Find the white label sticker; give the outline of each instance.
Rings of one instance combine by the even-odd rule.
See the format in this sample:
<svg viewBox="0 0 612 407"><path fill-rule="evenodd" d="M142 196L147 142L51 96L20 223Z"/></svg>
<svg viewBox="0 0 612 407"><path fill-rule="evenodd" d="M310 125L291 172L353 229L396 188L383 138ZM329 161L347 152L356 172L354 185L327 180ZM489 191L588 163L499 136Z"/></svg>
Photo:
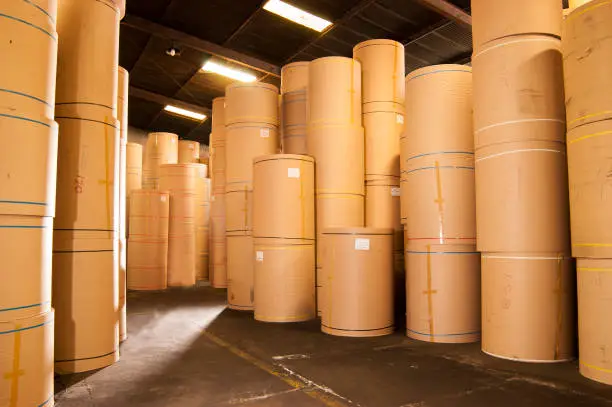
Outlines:
<svg viewBox="0 0 612 407"><path fill-rule="evenodd" d="M397 114L396 119L397 123L400 124L404 124L404 116L400 114Z"/></svg>
<svg viewBox="0 0 612 407"><path fill-rule="evenodd" d="M207 170L207 168L199 168L199 177L201 178L205 178Z"/></svg>
<svg viewBox="0 0 612 407"><path fill-rule="evenodd" d="M355 238L355 250L366 251L370 250L370 239Z"/></svg>
<svg viewBox="0 0 612 407"><path fill-rule="evenodd" d="M256 261L261 262L263 262L264 258L264 252L262 251L256 251Z"/></svg>
<svg viewBox="0 0 612 407"><path fill-rule="evenodd" d="M288 177L291 178L300 178L300 168L288 168Z"/></svg>
<svg viewBox="0 0 612 407"><path fill-rule="evenodd" d="M166 196L162 196L160 197L161 201L162 202L166 202L167 198Z"/></svg>
<svg viewBox="0 0 612 407"><path fill-rule="evenodd" d="M260 137L264 138L268 138L270 135L270 129L268 128L264 128L260 129Z"/></svg>
<svg viewBox="0 0 612 407"><path fill-rule="evenodd" d="M391 190L391 195L394 197L400 197L401 195L401 188L399 187L392 187Z"/></svg>

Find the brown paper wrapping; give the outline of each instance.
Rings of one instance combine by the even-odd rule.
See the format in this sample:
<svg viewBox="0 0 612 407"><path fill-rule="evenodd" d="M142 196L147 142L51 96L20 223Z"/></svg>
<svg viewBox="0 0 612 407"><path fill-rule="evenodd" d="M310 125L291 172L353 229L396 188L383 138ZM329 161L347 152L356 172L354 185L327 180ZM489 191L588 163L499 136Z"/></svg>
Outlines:
<svg viewBox="0 0 612 407"><path fill-rule="evenodd" d="M425 244L419 242L406 244L407 336L418 340L437 343L467 343L479 341L481 332L480 271L480 253L476 252L474 244Z"/></svg>
<svg viewBox="0 0 612 407"><path fill-rule="evenodd" d="M205 170L205 164L167 164L160 167L160 190L170 192L170 200L169 236L168 249L168 287L187 287L195 285L196 279L196 217L197 185L200 172Z"/></svg>
<svg viewBox="0 0 612 407"><path fill-rule="evenodd" d="M574 11L566 19L563 26L563 49L565 84L568 130L584 124L612 118L612 94L601 89L609 89L612 85L612 80L608 74L612 55L612 48L608 41L612 34L612 28L609 23L612 13L612 4L604 0L594 0L587 6ZM583 0L574 2L577 7L587 2Z"/></svg>
<svg viewBox="0 0 612 407"><path fill-rule="evenodd" d="M390 228L396 230L402 231L400 212L400 184L396 181L385 185L366 185L365 208L365 223L368 227L383 228Z"/></svg>
<svg viewBox="0 0 612 407"><path fill-rule="evenodd" d="M209 281L209 247L210 235L211 179L199 177L198 182L196 210L196 280L201 281Z"/></svg>
<svg viewBox="0 0 612 407"><path fill-rule="evenodd" d="M62 129L59 140L57 180L57 207L54 225L55 229L69 230L78 229L116 231L118 227L119 186L118 181L119 135L118 122L113 119L104 120L104 117L95 116L85 105L69 105L67 106L58 106L56 119Z"/></svg>
<svg viewBox="0 0 612 407"><path fill-rule="evenodd" d="M333 125L352 126L361 126L362 119L361 80L361 64L352 58L338 57L326 57L311 61L309 69L308 99L309 126Z"/></svg>
<svg viewBox="0 0 612 407"><path fill-rule="evenodd" d="M612 213L610 213L611 198L608 194L612 192L608 178L609 157L612 151L612 120L606 120L583 125L569 131L567 138L567 144L569 179L571 224L572 253L574 257L583 258L612 258Z"/></svg>
<svg viewBox="0 0 612 407"><path fill-rule="evenodd" d="M321 250L324 244L320 241L324 229L331 228L352 227L357 224L356 228L365 225L365 197L362 195L336 194L318 194L316 197L316 226L318 235L317 240L320 242L317 248L317 254L318 264L322 261Z"/></svg>
<svg viewBox="0 0 612 407"><path fill-rule="evenodd" d="M308 154L307 141L307 126L297 127L289 129L285 128L283 135L283 146L282 150L284 154L293 154L304 155Z"/></svg>
<svg viewBox="0 0 612 407"><path fill-rule="evenodd" d="M399 42L388 40L375 39L362 42L356 45L353 49L353 55L354 59L360 62L362 67L363 98L363 103L367 104L371 102L393 102L403 107L405 92L404 84L405 68L405 53L404 46Z"/></svg>
<svg viewBox="0 0 612 407"><path fill-rule="evenodd" d="M142 189L143 155L143 150L142 145L135 143L127 143L126 161L127 171L126 187L128 199L129 199L129 194L134 190Z"/></svg>
<svg viewBox="0 0 612 407"><path fill-rule="evenodd" d="M5 321L30 317L50 311L51 307L51 283L52 273L51 266L52 256L53 218L28 216L0 215L0 256L3 260L3 264L0 270L0 280L4 281L0 287L0 319Z"/></svg>
<svg viewBox="0 0 612 407"><path fill-rule="evenodd" d="M265 124L250 123L226 127L226 190L234 190L233 184L252 183L253 175L253 159L260 156L273 154L277 153L278 139L279 136L277 127Z"/></svg>
<svg viewBox="0 0 612 407"><path fill-rule="evenodd" d="M235 191L230 191L226 192L225 197L226 223L226 232L236 235L251 235L253 228L253 191L251 186L246 186L245 184L244 189L239 189ZM233 185L233 187L238 187L238 185Z"/></svg>
<svg viewBox="0 0 612 407"><path fill-rule="evenodd" d="M225 122L226 126L238 124L251 123L267 124L271 126L278 126L279 122L278 99L279 91L277 87L273 85L261 82L255 82L249 83L237 82L226 87L225 110Z"/></svg>
<svg viewBox="0 0 612 407"><path fill-rule="evenodd" d="M224 288L227 286L226 255L226 223L225 194L216 194L211 199L211 207L210 230L211 231L210 244L211 283L214 288Z"/></svg>
<svg viewBox="0 0 612 407"><path fill-rule="evenodd" d="M307 113L308 105L308 98L306 89L283 94L282 96L283 126L284 131L297 126L306 126L308 121Z"/></svg>
<svg viewBox="0 0 612 407"><path fill-rule="evenodd" d="M547 36L524 35L500 40L491 43L473 56L474 88L474 125L476 149L491 144L534 140L563 142L565 135L565 115L562 58L559 39Z"/></svg>
<svg viewBox="0 0 612 407"><path fill-rule="evenodd" d="M509 2L502 0L471 0L472 23L474 49L477 50L484 44L497 39L528 34L536 34L561 37L562 2L554 0L516 0Z"/></svg>
<svg viewBox="0 0 612 407"><path fill-rule="evenodd" d="M288 64L282 67L281 72L281 93L284 94L291 92L306 90L308 86L308 79L310 62L303 62L301 61Z"/></svg>
<svg viewBox="0 0 612 407"><path fill-rule="evenodd" d="M533 141L521 143L509 143L482 148L476 153L476 198L478 214L477 227L478 249L483 252L569 252L569 211L565 147L562 143Z"/></svg>
<svg viewBox="0 0 612 407"><path fill-rule="evenodd" d="M226 119L225 121L226 111L226 107L225 103L226 99L225 97L218 97L213 99L212 112L212 124L213 134L220 136L220 140L224 140L224 137L221 137L226 125ZM221 133L218 133L220 129Z"/></svg>
<svg viewBox="0 0 612 407"><path fill-rule="evenodd" d="M186 140L180 140L178 143L178 163L200 163L200 143L198 142Z"/></svg>
<svg viewBox="0 0 612 407"><path fill-rule="evenodd" d="M610 300L612 292L612 259L577 259L578 285L578 319L580 370L581 374L588 378L605 384L612 385L612 362L608 356L608 352L612 345L612 327L609 323Z"/></svg>
<svg viewBox="0 0 612 407"><path fill-rule="evenodd" d="M501 358L526 362L559 362L573 359L575 350L575 309L574 300L576 287L572 258L562 254L522 253L482 253L482 346L485 353Z"/></svg>
<svg viewBox="0 0 612 407"><path fill-rule="evenodd" d="M313 241L294 239L280 239L254 238L254 274L255 320L270 322L293 322L306 321L316 317L315 296L315 245Z"/></svg>
<svg viewBox="0 0 612 407"><path fill-rule="evenodd" d="M118 192L119 206L118 216L119 222L118 226L119 238L118 247L119 253L118 257L119 287L119 336L121 342L127 339L127 321L126 298L127 290L126 286L127 248L126 236L127 226L127 157L128 121L128 104L129 82L129 74L123 67L118 67L117 119L119 119L120 133L119 159L118 164L119 181Z"/></svg>
<svg viewBox="0 0 612 407"><path fill-rule="evenodd" d="M271 155L254 159L253 234L255 238L273 238L315 240L315 200L314 196L315 180L315 166L313 157L294 155Z"/></svg>
<svg viewBox="0 0 612 407"><path fill-rule="evenodd" d="M167 286L168 244L170 197L167 191L137 190L132 192L130 211L130 235L128 245L128 260L127 289L132 290L142 291L153 290L164 290Z"/></svg>
<svg viewBox="0 0 612 407"><path fill-rule="evenodd" d="M316 159L316 194L364 194L364 165L364 131L362 127L352 126L319 126L308 128L307 145L309 154Z"/></svg>
<svg viewBox="0 0 612 407"><path fill-rule="evenodd" d="M223 145L211 146L211 159L209 163L209 172L211 176L213 192L218 193L224 193L225 189L226 181L226 148L224 143ZM214 171L212 168L214 164Z"/></svg>
<svg viewBox="0 0 612 407"><path fill-rule="evenodd" d="M367 113L363 113L363 120L365 132L365 177L367 181L382 176L400 176L400 137L404 128L404 117L402 105L398 105L398 111L383 111Z"/></svg>
<svg viewBox="0 0 612 407"><path fill-rule="evenodd" d="M0 405L9 407L16 406L29 406L50 407L54 406L54 373L53 366L54 344L54 313L51 309L49 312L25 318L6 320L0 320L0 369L3 379L0 383Z"/></svg>
<svg viewBox="0 0 612 407"><path fill-rule="evenodd" d="M110 118L117 117L118 68L119 30L120 12L112 0L60 0L58 10L59 55L58 59L56 103L58 107L78 103L88 104L99 115L106 115Z"/></svg>
<svg viewBox="0 0 612 407"><path fill-rule="evenodd" d="M117 235L111 232L89 231L65 231L56 229L54 233L53 276L53 297L52 302L56 312L55 327L55 371L60 374L84 372L108 366L119 360L119 336L117 250Z"/></svg>
<svg viewBox="0 0 612 407"><path fill-rule="evenodd" d="M228 306L230 309L246 311L254 309L254 242L252 236L231 236L227 235L227 284Z"/></svg>
<svg viewBox="0 0 612 407"><path fill-rule="evenodd" d="M2 67L0 78L0 88L5 90L0 97L0 106L3 114L12 113L20 117L25 117L46 122L52 121L54 113L58 39L55 24L57 13L57 0L46 0L37 4L15 1L5 1L0 7L0 14L6 16L0 22L0 33L5 40L0 46L0 52L5 62Z"/></svg>
<svg viewBox="0 0 612 407"><path fill-rule="evenodd" d="M393 235L391 229L359 228L324 229L324 255L322 273L324 284L321 293L325 299L325 304L322 310L322 332L332 335L356 337L366 337L386 335L394 331L393 292Z"/></svg>
<svg viewBox="0 0 612 407"><path fill-rule="evenodd" d="M170 133L149 133L145 147L143 163L143 189L159 189L160 166L167 164L176 164L178 161L178 135Z"/></svg>

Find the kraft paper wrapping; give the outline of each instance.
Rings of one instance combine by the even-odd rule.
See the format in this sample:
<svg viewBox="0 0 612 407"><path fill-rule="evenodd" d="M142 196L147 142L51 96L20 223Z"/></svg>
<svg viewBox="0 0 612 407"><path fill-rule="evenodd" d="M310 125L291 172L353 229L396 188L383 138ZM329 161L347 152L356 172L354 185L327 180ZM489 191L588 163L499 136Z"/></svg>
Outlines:
<svg viewBox="0 0 612 407"><path fill-rule="evenodd" d="M612 258L612 215L609 210L611 203L612 191L608 178L609 157L612 151L612 120L605 120L583 125L569 131L567 138L567 145L570 199L572 252L573 256L579 258L592 258L607 259Z"/></svg>
<svg viewBox="0 0 612 407"><path fill-rule="evenodd" d="M401 231L403 230L401 223L400 210L400 188L399 183L395 182L387 185L366 185L365 210L365 223L368 227L383 228L390 228Z"/></svg>
<svg viewBox="0 0 612 407"><path fill-rule="evenodd" d="M363 99L363 104L366 105L371 102L393 102L403 107L404 101L405 51L403 45L397 41L376 39L359 43L353 49L353 55L354 59L360 62L362 67Z"/></svg>
<svg viewBox="0 0 612 407"><path fill-rule="evenodd" d="M184 140L180 140L178 143L178 163L200 163L200 143L194 141Z"/></svg>
<svg viewBox="0 0 612 407"><path fill-rule="evenodd" d="M253 234L255 238L268 238L301 239L315 241L315 163L312 157L296 155L271 155L254 159L253 228Z"/></svg>
<svg viewBox="0 0 612 407"><path fill-rule="evenodd" d="M580 369L581 374L590 379L610 385L612 384L612 362L607 355L612 346L612 327L609 323L609 313L612 295L612 259L577 259L578 283L578 322Z"/></svg>
<svg viewBox="0 0 612 407"><path fill-rule="evenodd" d="M145 146L143 166L143 189L159 189L160 167L161 165L178 163L178 135L170 133L150 133Z"/></svg>
<svg viewBox="0 0 612 407"><path fill-rule="evenodd" d="M282 150L284 154L293 154L304 155L308 154L307 141L307 126L297 127L289 129L285 128L283 135L283 146Z"/></svg>
<svg viewBox="0 0 612 407"><path fill-rule="evenodd" d="M243 189L239 189L235 191L230 191L226 192L225 197L226 225L226 234L239 235L251 235L253 228L253 193L252 186L245 185ZM238 188L238 184L234 184L233 187Z"/></svg>
<svg viewBox="0 0 612 407"><path fill-rule="evenodd" d="M54 403L54 368L53 364L54 346L54 313L52 309L48 312L25 318L0 321L0 373L4 377L0 384L0 406L29 406L52 407Z"/></svg>
<svg viewBox="0 0 612 407"><path fill-rule="evenodd" d="M160 166L160 190L169 192L170 196L169 238L168 249L168 287L189 287L196 284L196 210L198 177L207 167L203 164L168 164Z"/></svg>
<svg viewBox="0 0 612 407"><path fill-rule="evenodd" d="M554 0L516 0L508 3L503 0L471 0L471 10L473 21L473 44L476 51L485 44L500 38L532 34L561 37L562 7L562 2Z"/></svg>
<svg viewBox="0 0 612 407"><path fill-rule="evenodd" d="M283 94L282 96L283 128L285 132L297 126L306 126L308 121L307 113L308 105L308 98L306 89Z"/></svg>
<svg viewBox="0 0 612 407"><path fill-rule="evenodd" d="M228 306L231 309L245 311L254 310L254 242L252 236L227 236L227 284Z"/></svg>
<svg viewBox="0 0 612 407"><path fill-rule="evenodd" d="M565 132L565 116L563 74L563 66L560 40L549 36L522 35L492 42L473 56L474 119L475 145L477 150L488 145L522 141L551 141L564 142Z"/></svg>
<svg viewBox="0 0 612 407"><path fill-rule="evenodd" d="M560 362L572 359L575 355L575 322L576 314L574 301L576 289L573 261L568 255L549 253L482 253L482 348L485 353L501 358L525 362Z"/></svg>
<svg viewBox="0 0 612 407"><path fill-rule="evenodd" d="M365 170L364 147L364 131L362 126L318 126L308 128L307 139L308 154L316 159L316 194L364 194L364 176Z"/></svg>
<svg viewBox="0 0 612 407"><path fill-rule="evenodd" d="M338 57L325 57L312 61L309 68L308 99L309 126L333 125L352 126L360 127L362 122L361 64L352 58Z"/></svg>
<svg viewBox="0 0 612 407"><path fill-rule="evenodd" d="M365 133L365 176L366 180L371 180L376 179L382 176L389 176L400 177L400 137L404 130L405 120L403 112L403 107L400 112L392 111L383 111L368 113L364 113L363 118Z"/></svg>
<svg viewBox="0 0 612 407"><path fill-rule="evenodd" d="M612 87L612 80L607 73L612 59L612 43L608 40L612 35L612 28L609 23L612 13L612 3L605 0L592 0L588 5L574 11L564 20L562 39L564 66L566 102L568 129L572 129L578 126L593 122L612 118L612 94L603 90ZM581 0L569 2L576 3L573 7L578 7L588 2Z"/></svg>
<svg viewBox="0 0 612 407"><path fill-rule="evenodd" d="M212 112L212 125L213 133L220 136L223 135L217 132L220 130L222 134L226 125L225 114L226 116L226 103L225 105L226 97L218 97L213 99ZM220 140L224 140L224 137L221 137ZM212 141L211 139L211 144L213 144Z"/></svg>
<svg viewBox="0 0 612 407"><path fill-rule="evenodd" d="M120 12L112 0L60 0L58 10L58 24L59 44L56 103L57 107L77 103L87 104L99 114L117 118L119 26Z"/></svg>
<svg viewBox="0 0 612 407"><path fill-rule="evenodd" d="M226 223L225 194L214 195L211 200L211 210L210 229L211 233L210 242L211 285L216 288L225 288L227 284L226 238Z"/></svg>
<svg viewBox="0 0 612 407"><path fill-rule="evenodd" d="M0 268L0 280L4 281L0 287L0 319L4 321L31 317L51 310L51 283L52 275L51 264L52 258L53 218L28 216L0 215L0 256L3 260L3 264Z"/></svg>
<svg viewBox="0 0 612 407"><path fill-rule="evenodd" d="M479 341L481 329L481 300L480 253L476 252L474 244L425 244L419 243L408 243L406 247L406 258L407 336L419 340L438 343L466 343Z"/></svg>
<svg viewBox="0 0 612 407"><path fill-rule="evenodd" d="M368 337L386 335L394 331L393 292L393 235L391 229L359 228L340 228L323 230L325 249L322 272L324 284L321 294L326 298L321 320L322 332L332 335L356 337ZM354 301L357 297L360 301Z"/></svg>
<svg viewBox="0 0 612 407"><path fill-rule="evenodd" d="M315 245L313 241L294 239L280 239L254 238L254 291L255 303L254 312L256 320L268 322L296 322L309 320L316 317L315 296Z"/></svg>
<svg viewBox="0 0 612 407"><path fill-rule="evenodd" d="M211 188L211 180L203 177L198 177L198 183L196 209L196 279L199 281L209 281L209 254L210 230Z"/></svg>
<svg viewBox="0 0 612 407"><path fill-rule="evenodd" d="M119 179L119 211L118 215L119 221L118 229L119 235L119 254L118 258L119 262L118 268L119 274L119 329L120 341L127 339L127 327L126 292L127 294L126 281L126 269L127 243L126 239L127 233L127 152L128 126L128 104L129 82L129 73L123 67L118 67L117 119L119 119L120 133L120 143L118 167Z"/></svg>
<svg viewBox="0 0 612 407"><path fill-rule="evenodd" d="M52 302L56 312L55 325L55 371L60 374L76 373L93 370L108 366L119 360L119 314L117 239L116 234L96 231L68 231L54 230L53 275L53 297Z"/></svg>
<svg viewBox="0 0 612 407"><path fill-rule="evenodd" d="M170 198L168 191L137 190L132 192L130 211L130 235L128 243L127 286L129 290L145 291L150 290L162 290L167 288L168 243Z"/></svg>
<svg viewBox="0 0 612 407"><path fill-rule="evenodd" d="M279 138L278 128L272 125L252 123L229 126L226 129L226 191L235 190L234 184L252 183L253 175L253 159L260 156L273 154L277 153Z"/></svg>
<svg viewBox="0 0 612 407"><path fill-rule="evenodd" d="M267 124L271 126L279 126L279 122L278 99L279 91L277 87L273 85L260 82L245 83L237 82L226 87L225 110L225 122L226 126L238 124L252 123Z"/></svg>
<svg viewBox="0 0 612 407"><path fill-rule="evenodd" d="M134 190L142 189L143 155L143 150L142 145L135 143L127 143L126 162L127 168L126 193L129 201L129 194Z"/></svg>
<svg viewBox="0 0 612 407"><path fill-rule="evenodd" d="M303 62L301 61L288 64L282 67L281 72L281 93L284 94L291 92L307 90L308 84L309 68L310 62Z"/></svg>

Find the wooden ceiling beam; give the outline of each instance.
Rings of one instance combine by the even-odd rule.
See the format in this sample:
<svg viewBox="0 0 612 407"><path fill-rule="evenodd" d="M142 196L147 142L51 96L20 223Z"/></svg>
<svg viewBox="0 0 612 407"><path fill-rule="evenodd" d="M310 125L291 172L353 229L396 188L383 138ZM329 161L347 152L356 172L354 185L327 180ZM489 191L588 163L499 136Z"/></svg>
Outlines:
<svg viewBox="0 0 612 407"><path fill-rule="evenodd" d="M472 17L467 13L463 10L450 2L446 0L415 0L418 2L428 8L451 20L455 21L463 26L471 29L472 23Z"/></svg>
<svg viewBox="0 0 612 407"><path fill-rule="evenodd" d="M164 106L169 105L173 105L177 107L204 114L210 118L212 114L212 110L210 108L196 105L165 96L132 86L130 86L129 91L129 95L137 98L152 102L157 103Z"/></svg>
<svg viewBox="0 0 612 407"><path fill-rule="evenodd" d="M252 57L223 46L207 41L191 35L134 15L128 15L122 20L121 24L147 33L156 36L169 39L175 42L202 52L214 55L215 56L269 75L280 77L280 67L257 58Z"/></svg>

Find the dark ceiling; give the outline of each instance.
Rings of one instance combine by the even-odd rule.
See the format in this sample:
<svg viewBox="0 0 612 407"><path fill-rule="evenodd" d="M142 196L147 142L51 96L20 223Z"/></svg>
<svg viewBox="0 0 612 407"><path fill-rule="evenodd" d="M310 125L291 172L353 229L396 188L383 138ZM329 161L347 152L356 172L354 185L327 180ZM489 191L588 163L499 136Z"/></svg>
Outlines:
<svg viewBox="0 0 612 407"><path fill-rule="evenodd" d="M285 0L292 4L333 22L332 28L322 34L296 24L263 10L264 0L128 0L127 15L121 26L120 64L131 73L129 117L130 125L149 131L167 131L176 133L183 138L195 140L207 144L210 131L210 120L201 123L163 112L165 103L175 102L183 107L196 106L210 110L213 98L223 95L225 86L232 81L218 75L199 71L205 61L212 57L226 63L235 64L256 66L257 70L252 70L261 80L278 85L280 80L277 75L281 66L292 61L309 60L329 55L351 56L353 46L362 41L375 38L385 38L399 41L406 45L406 72L428 65L442 63L468 63L471 52L471 31L469 25L459 20L444 18L444 11L436 10L432 4L450 4L469 13L470 0ZM181 54L171 57L165 53L171 46L179 49Z"/></svg>

